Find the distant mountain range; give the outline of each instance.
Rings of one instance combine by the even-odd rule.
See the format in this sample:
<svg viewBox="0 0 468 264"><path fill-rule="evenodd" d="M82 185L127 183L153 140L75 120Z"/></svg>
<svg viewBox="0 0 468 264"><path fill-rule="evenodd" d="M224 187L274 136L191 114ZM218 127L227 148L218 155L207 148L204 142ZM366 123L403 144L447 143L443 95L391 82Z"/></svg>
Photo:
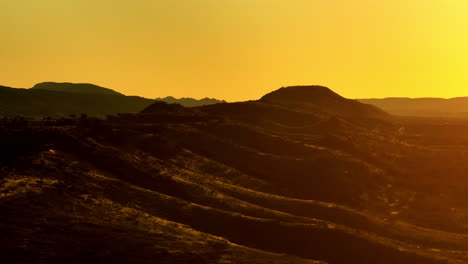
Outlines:
<svg viewBox="0 0 468 264"><path fill-rule="evenodd" d="M181 105L185 107L195 107L199 106L215 104L222 103L226 103L226 101L212 98L205 98L197 100L198 99L191 98L187 98L185 97L177 99L171 96L168 96L164 98L156 98L155 100L159 101L163 101L170 104L176 103Z"/></svg>
<svg viewBox="0 0 468 264"><path fill-rule="evenodd" d="M90 116L103 118L107 115L113 115L121 113L136 113L141 111L156 101L154 100L136 96L127 96L110 89L91 84L81 83L65 83L45 82L34 85L31 89L23 89L0 86L0 117L13 117L18 115L30 118L39 118L48 117L57 118L83 114ZM178 103L188 107L224 102L222 101L207 98L199 100L189 98L171 99L173 97L167 97L163 99L157 99L171 103Z"/></svg>
<svg viewBox="0 0 468 264"><path fill-rule="evenodd" d="M0 117L13 117L18 115L30 118L39 118L48 117L57 118L83 114L100 118L121 113L138 113L156 101L160 101L170 104L178 104L189 108L211 105L226 104L226 101L212 98L197 99L184 97L176 98L169 96L162 98L149 99L137 96L127 96L108 88L86 83L66 83L45 82L39 83L28 89L0 86ZM262 97L258 102L274 104L278 106L288 106L290 110L299 109L303 112L319 113L325 110L332 114L353 119L357 118L364 122L365 118L387 119L390 115L404 116L451 117L468 118L468 97L462 97L449 99L435 98L396 98L347 100L323 86L292 86L279 89ZM304 87L308 88L304 92Z"/></svg>
<svg viewBox="0 0 468 264"><path fill-rule="evenodd" d="M395 98L371 99L358 99L361 103L371 104L387 112L395 115L408 116L442 117L453 117L468 118L468 97L461 97L448 99L438 98L415 98L393 97Z"/></svg>

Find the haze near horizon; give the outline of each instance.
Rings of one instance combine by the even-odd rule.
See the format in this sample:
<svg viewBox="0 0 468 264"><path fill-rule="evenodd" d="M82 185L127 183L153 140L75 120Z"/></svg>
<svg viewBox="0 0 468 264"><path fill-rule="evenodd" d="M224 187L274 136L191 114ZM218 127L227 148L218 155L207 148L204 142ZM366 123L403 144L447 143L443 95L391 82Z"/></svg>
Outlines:
<svg viewBox="0 0 468 264"><path fill-rule="evenodd" d="M327 86L347 98L412 97L450 97L465 96L467 60L468 28L468 3L459 0L371 1L316 0L270 1L255 0L153 1L96 1L23 0L19 1L1 1L0 7L4 14L0 19L0 37L2 41L0 75L1 84L16 87L31 87L36 83L46 81L93 83L130 95L139 95L152 98L170 95L177 97L214 97L231 101L257 99L266 93L282 86L316 84Z"/></svg>

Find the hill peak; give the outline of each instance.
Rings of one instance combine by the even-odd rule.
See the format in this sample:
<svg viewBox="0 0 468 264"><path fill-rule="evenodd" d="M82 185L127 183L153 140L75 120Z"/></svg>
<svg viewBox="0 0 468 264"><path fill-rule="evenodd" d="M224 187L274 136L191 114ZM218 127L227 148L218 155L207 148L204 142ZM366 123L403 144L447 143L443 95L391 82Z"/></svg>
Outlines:
<svg viewBox="0 0 468 264"><path fill-rule="evenodd" d="M260 99L260 101L283 102L312 103L310 102L318 103L324 100L326 101L331 100L346 100L344 98L334 92L330 89L326 87L318 85L310 85L308 86L295 86L283 87L267 94Z"/></svg>
<svg viewBox="0 0 468 264"><path fill-rule="evenodd" d="M293 108L298 110L310 112L326 112L333 115L347 117L351 117L379 119L387 119L389 115L376 107L353 100L345 98L334 92L330 89L326 87L317 85L311 85L309 86L297 86L283 87L267 94L260 99L261 102L285 106L289 108Z"/></svg>
<svg viewBox="0 0 468 264"><path fill-rule="evenodd" d="M122 96L123 94L117 92L111 89L106 88L92 84L86 83L67 83L47 82L43 82L35 85L30 89L46 90L62 92L79 93L93 94L110 95L118 95Z"/></svg>

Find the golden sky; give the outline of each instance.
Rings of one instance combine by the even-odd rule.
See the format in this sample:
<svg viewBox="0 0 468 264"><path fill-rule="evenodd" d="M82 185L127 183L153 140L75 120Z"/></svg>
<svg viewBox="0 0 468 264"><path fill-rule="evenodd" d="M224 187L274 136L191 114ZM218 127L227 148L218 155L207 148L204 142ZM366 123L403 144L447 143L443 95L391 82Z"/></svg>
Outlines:
<svg viewBox="0 0 468 264"><path fill-rule="evenodd" d="M421 97L451 97L468 95L468 1L462 0L136 0L0 0L0 84L15 87L30 87L41 81L85 82L97 84L131 95L139 95L152 98L161 96L214 97L230 101L256 99L266 93L282 86L302 84L318 84L327 86L346 97L355 98L398 96Z"/></svg>

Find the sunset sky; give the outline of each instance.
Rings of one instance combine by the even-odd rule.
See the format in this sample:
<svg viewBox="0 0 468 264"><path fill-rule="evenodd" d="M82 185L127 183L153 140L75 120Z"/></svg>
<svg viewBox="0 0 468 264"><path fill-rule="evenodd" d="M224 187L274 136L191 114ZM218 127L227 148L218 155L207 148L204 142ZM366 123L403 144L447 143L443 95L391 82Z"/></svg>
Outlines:
<svg viewBox="0 0 468 264"><path fill-rule="evenodd" d="M48 81L92 83L111 88L128 95L138 95L151 98L171 95L177 97L214 97L230 101L256 99L280 86L314 84L325 85L345 97L358 98L399 96L420 97L445 97L468 96L468 0L212 0L0 0L0 85L16 87L31 87L38 82Z"/></svg>

